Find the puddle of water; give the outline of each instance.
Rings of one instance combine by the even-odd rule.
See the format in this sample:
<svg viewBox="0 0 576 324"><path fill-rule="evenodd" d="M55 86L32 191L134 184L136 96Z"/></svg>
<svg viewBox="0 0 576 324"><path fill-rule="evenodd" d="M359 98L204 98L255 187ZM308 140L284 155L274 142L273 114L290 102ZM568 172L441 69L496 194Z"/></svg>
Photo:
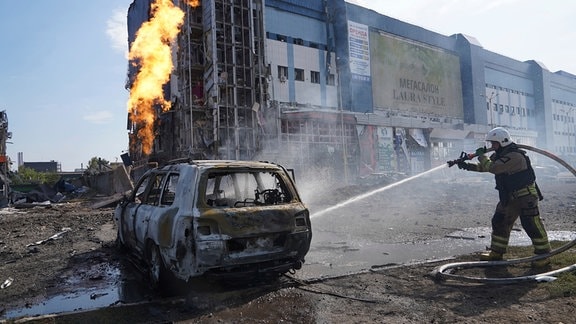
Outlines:
<svg viewBox="0 0 576 324"><path fill-rule="evenodd" d="M8 319L26 316L36 316L48 314L53 314L83 310L89 310L108 306L119 300L118 288L114 288L99 290L92 290L80 291L75 293L63 295L58 295L44 301L39 304L24 308L8 311L4 314L3 319Z"/></svg>
<svg viewBox="0 0 576 324"><path fill-rule="evenodd" d="M42 302L23 308L19 308L11 310L7 310L0 316L0 320L12 319L27 316L37 316L49 314L56 314L70 312L91 310L99 308L106 307L120 303L132 303L146 300L152 292L147 287L140 277L134 275L136 270L131 266L127 264L120 269L110 266L107 270L110 279L106 279L109 283L105 284L103 288L95 288L79 289L75 292L56 295L42 301ZM80 284L82 280L78 278L72 277L67 279L67 283L72 285L76 284ZM103 286L100 282L98 285Z"/></svg>

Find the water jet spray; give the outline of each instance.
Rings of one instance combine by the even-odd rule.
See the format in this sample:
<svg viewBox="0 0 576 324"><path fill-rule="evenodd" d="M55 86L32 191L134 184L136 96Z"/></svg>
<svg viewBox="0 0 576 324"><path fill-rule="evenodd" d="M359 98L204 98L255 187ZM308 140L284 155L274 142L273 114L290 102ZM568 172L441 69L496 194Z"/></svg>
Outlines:
<svg viewBox="0 0 576 324"><path fill-rule="evenodd" d="M447 166L443 164L429 170L410 177L388 185L357 196L351 198L347 200L313 214L309 217L312 218L317 217L327 213L328 212L358 201L369 197L375 194L389 189L400 185L407 182L426 175L439 170Z"/></svg>

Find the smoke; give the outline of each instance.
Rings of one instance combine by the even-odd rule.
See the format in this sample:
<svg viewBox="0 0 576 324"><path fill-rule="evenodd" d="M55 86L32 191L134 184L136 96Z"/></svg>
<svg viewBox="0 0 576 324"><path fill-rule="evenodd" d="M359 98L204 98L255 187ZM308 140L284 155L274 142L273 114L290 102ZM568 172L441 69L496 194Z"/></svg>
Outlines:
<svg viewBox="0 0 576 324"><path fill-rule="evenodd" d="M122 53L128 58L127 38L126 17L126 8L119 8L114 10L111 17L106 22L107 26L106 33L111 41L112 48Z"/></svg>

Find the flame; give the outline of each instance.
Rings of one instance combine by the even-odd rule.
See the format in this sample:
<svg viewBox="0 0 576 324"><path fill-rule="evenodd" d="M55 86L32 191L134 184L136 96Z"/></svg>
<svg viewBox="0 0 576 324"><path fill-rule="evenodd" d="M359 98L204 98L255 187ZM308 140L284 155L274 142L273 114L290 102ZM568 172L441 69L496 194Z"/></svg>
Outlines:
<svg viewBox="0 0 576 324"><path fill-rule="evenodd" d="M173 66L170 44L176 39L184 20L184 12L179 8L175 6L172 0L155 0L151 5L151 18L140 27L130 49L129 59L140 67L132 85L128 102L131 122L138 125L138 136L142 144L142 153L147 155L151 153L154 137L154 122L156 118L155 106L160 107L163 112L171 109L171 103L164 99L163 86L169 81ZM200 0L186 0L188 5L196 7L200 4Z"/></svg>

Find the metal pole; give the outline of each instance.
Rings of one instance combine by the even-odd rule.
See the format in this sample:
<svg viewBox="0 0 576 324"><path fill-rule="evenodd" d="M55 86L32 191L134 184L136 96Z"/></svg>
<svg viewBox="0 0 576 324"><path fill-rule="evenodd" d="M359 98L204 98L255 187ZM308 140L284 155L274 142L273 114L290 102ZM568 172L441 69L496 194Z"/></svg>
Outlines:
<svg viewBox="0 0 576 324"><path fill-rule="evenodd" d="M489 99L489 104L490 120L490 126L492 129L493 125L493 118L492 101L492 95Z"/></svg>
<svg viewBox="0 0 576 324"><path fill-rule="evenodd" d="M490 114L490 124L489 124L491 128L492 128L494 124L493 121L493 114L492 99L498 96L498 94L495 94L493 91L489 97L488 96L488 101L489 107L488 107Z"/></svg>
<svg viewBox="0 0 576 324"><path fill-rule="evenodd" d="M347 150L347 146L345 134L344 123L344 117L342 99L341 95L342 89L340 81L340 71L337 67L337 74L338 72L337 78L338 86L337 84L338 94L338 105L340 112L341 130L343 150L343 156L344 180L345 184L348 184L348 177L349 179L348 171Z"/></svg>

